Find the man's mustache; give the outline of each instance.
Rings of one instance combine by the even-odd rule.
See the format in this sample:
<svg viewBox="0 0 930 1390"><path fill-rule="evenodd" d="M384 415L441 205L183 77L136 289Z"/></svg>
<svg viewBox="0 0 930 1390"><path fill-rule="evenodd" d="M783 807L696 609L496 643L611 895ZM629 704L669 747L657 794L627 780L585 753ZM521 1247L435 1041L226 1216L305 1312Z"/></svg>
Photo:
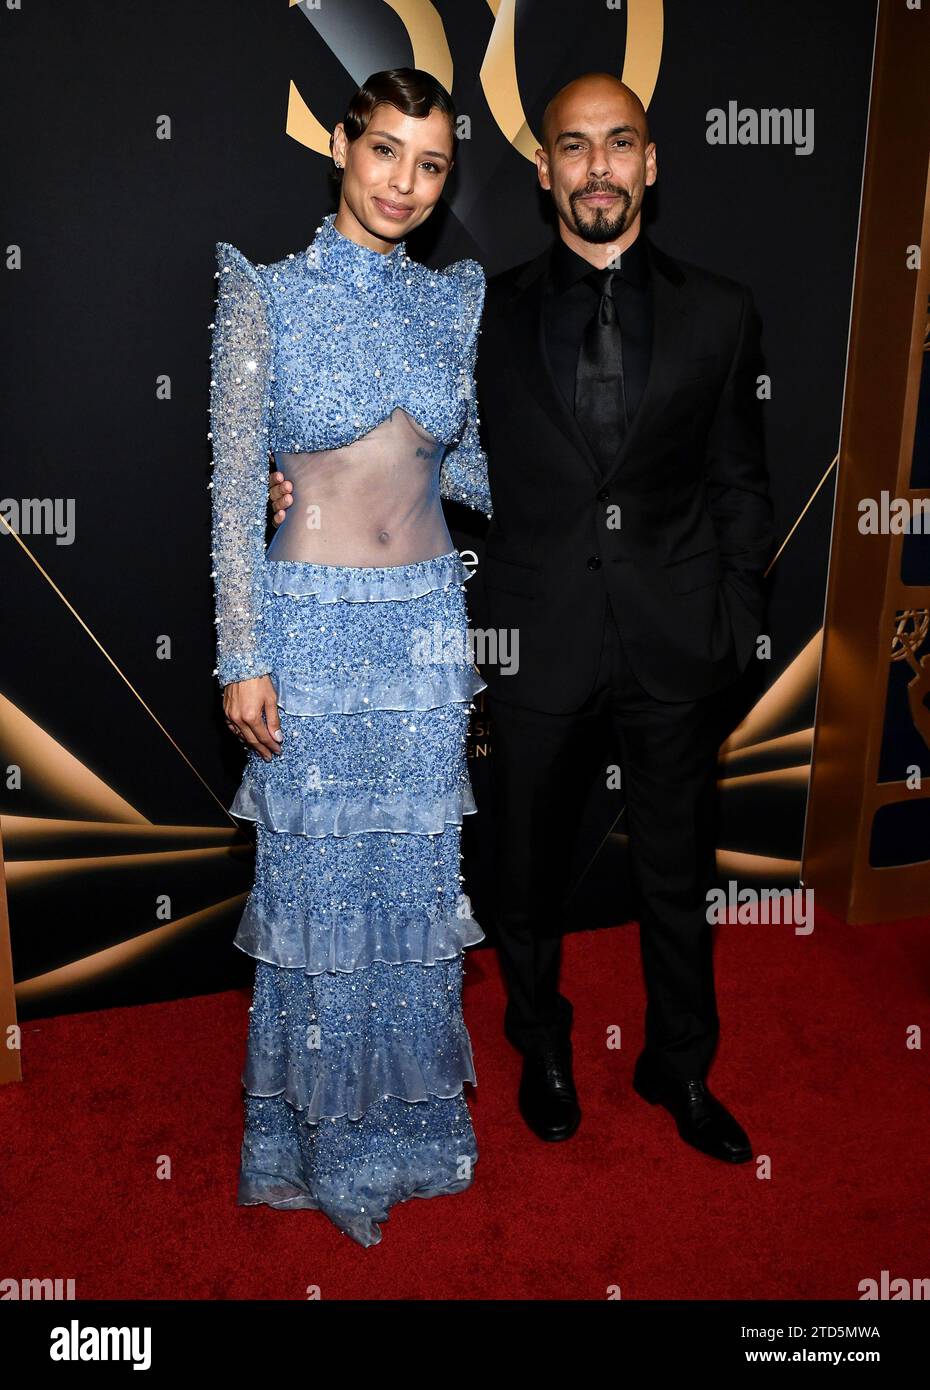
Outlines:
<svg viewBox="0 0 930 1390"><path fill-rule="evenodd" d="M603 186L590 186L580 190L575 191L571 196L571 201L574 202L579 199L595 194L608 193L620 197L631 198L628 190L610 185Z"/></svg>

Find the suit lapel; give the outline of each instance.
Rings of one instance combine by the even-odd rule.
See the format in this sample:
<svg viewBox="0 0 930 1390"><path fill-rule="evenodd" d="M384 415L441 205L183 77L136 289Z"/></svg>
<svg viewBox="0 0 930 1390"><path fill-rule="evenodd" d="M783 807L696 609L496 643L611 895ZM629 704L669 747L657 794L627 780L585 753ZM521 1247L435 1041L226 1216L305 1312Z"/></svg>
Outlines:
<svg viewBox="0 0 930 1390"><path fill-rule="evenodd" d="M602 477L599 464L571 410L564 399L551 370L544 338L543 302L551 253L551 247L528 265L516 284L508 308L508 317L515 348L514 359L533 395L552 421L581 456L596 478Z"/></svg>
<svg viewBox="0 0 930 1390"><path fill-rule="evenodd" d="M681 289L685 277L675 262L652 244L647 238L645 244L651 269L653 332L649 370L640 403L614 463L604 476L605 485L610 482L623 467L656 419L660 418L662 407L674 391L676 379L682 360L686 356L687 336L683 330L687 320L684 310L685 297Z"/></svg>
<svg viewBox="0 0 930 1390"><path fill-rule="evenodd" d="M686 355L683 328L685 320L681 287L685 277L675 262L646 238L645 243L652 275L653 338L649 370L641 401L615 462L605 475L559 388L550 367L544 339L543 302L551 249L528 264L516 283L506 312L515 346L514 359L532 393L557 428L574 447L601 486L606 485L622 467L674 387L677 366Z"/></svg>

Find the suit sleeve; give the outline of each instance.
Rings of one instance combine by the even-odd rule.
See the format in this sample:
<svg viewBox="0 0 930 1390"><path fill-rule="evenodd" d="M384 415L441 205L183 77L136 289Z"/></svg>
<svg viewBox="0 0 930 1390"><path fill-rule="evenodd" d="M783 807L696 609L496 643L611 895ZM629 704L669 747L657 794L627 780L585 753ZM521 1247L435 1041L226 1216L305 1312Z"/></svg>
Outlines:
<svg viewBox="0 0 930 1390"><path fill-rule="evenodd" d="M475 374L480 326L486 287L484 270L476 260L464 260L448 268L459 281L461 300L460 321L463 338L463 348L459 379L459 391L467 403L466 421L460 439L448 451L442 461L440 473L440 495L491 517L492 512L486 455L480 441Z"/></svg>
<svg viewBox="0 0 930 1390"><path fill-rule="evenodd" d="M270 388L273 341L270 306L260 273L235 247L223 242L216 244L219 283L211 352L210 419L213 458L211 526L217 656L216 674L221 685L269 673L270 666L262 649L261 631L271 403Z"/></svg>
<svg viewBox="0 0 930 1390"><path fill-rule="evenodd" d="M707 504L716 530L725 579L759 625L764 617L762 578L774 542L773 515L765 457L761 402L758 396L758 376L762 373L761 322L750 291L744 290L734 354L708 434L706 472Z"/></svg>

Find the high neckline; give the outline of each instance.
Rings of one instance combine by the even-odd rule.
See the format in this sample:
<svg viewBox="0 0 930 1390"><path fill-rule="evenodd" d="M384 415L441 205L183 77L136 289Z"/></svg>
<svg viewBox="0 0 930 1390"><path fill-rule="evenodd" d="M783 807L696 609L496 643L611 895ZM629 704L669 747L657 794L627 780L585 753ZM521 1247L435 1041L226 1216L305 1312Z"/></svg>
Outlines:
<svg viewBox="0 0 930 1390"><path fill-rule="evenodd" d="M361 244L344 235L335 226L336 212L331 212L325 215L306 253L309 262L316 265L324 272L351 283L358 289L372 288L391 280L399 274L408 260L405 241L399 241L388 253L382 253Z"/></svg>

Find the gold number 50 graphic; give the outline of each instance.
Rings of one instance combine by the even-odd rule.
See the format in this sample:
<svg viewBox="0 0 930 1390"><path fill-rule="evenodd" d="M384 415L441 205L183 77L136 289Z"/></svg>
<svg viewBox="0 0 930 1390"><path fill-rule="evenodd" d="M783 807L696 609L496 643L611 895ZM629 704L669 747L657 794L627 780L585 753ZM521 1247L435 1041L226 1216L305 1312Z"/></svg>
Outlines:
<svg viewBox="0 0 930 1390"><path fill-rule="evenodd" d="M488 106L498 126L511 145L531 163L539 143L528 124L522 105L516 69L515 34L516 0L486 0L495 20L479 76ZM656 85L662 53L664 26L663 0L616 0L616 9L626 8L626 47L622 80L639 94L647 110ZM453 60L441 18L431 0L382 0L403 22L411 45L414 66L432 73L450 92L453 84ZM293 79L289 86L286 134L321 155L328 156L330 134L312 112ZM318 7L304 0L304 12L311 22Z"/></svg>

